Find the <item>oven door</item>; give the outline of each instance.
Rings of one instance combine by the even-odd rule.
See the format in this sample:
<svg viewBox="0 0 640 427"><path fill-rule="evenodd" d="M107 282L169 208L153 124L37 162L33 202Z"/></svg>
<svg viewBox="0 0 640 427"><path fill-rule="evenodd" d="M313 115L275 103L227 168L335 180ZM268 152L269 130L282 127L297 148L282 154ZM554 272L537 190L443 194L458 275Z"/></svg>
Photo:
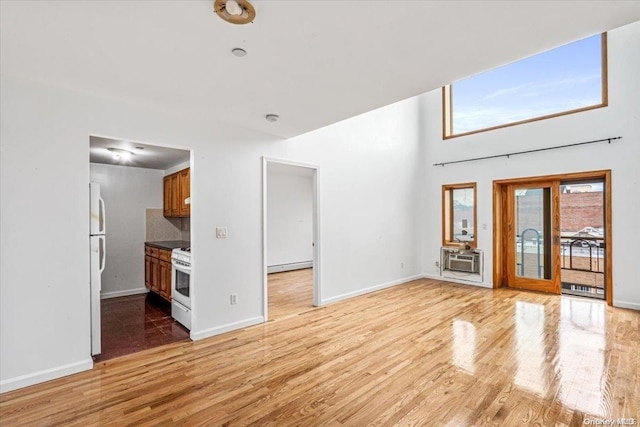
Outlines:
<svg viewBox="0 0 640 427"><path fill-rule="evenodd" d="M191 308L190 299L190 268L172 263L172 299L178 302L187 308Z"/></svg>

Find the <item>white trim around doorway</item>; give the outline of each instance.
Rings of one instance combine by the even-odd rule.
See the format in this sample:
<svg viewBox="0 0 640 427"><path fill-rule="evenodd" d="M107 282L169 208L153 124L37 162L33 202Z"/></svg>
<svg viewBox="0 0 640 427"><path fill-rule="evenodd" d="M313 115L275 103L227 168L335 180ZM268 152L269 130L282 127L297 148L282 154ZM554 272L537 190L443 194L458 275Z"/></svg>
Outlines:
<svg viewBox="0 0 640 427"><path fill-rule="evenodd" d="M263 225L262 223L263 233L262 251L263 257L263 312L264 322L268 322L268 280L267 241L267 210L268 164L280 164L311 169L313 173L313 258L313 305L318 306L322 305L321 280L321 273L320 214L320 171L317 165L288 160L265 157L263 157L262 167L263 177L262 213Z"/></svg>

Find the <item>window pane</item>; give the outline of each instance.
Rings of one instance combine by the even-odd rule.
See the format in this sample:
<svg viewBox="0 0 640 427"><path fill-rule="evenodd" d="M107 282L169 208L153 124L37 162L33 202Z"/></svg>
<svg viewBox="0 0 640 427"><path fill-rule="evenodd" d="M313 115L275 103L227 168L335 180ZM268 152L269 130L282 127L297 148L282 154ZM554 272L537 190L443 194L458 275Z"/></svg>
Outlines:
<svg viewBox="0 0 640 427"><path fill-rule="evenodd" d="M453 189L452 194L453 224L453 240L461 242L473 241L474 231L474 188L465 188L463 189Z"/></svg>
<svg viewBox="0 0 640 427"><path fill-rule="evenodd" d="M603 104L602 93L602 51L601 35L596 35L495 69L457 82L453 86L452 95L453 135L573 110Z"/></svg>

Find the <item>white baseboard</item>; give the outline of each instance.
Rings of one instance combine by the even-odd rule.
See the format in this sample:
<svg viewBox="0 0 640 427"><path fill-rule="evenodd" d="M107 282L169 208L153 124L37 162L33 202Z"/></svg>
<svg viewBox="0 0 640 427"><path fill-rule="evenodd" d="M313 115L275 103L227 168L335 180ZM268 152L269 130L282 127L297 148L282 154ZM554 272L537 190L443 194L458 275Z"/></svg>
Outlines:
<svg viewBox="0 0 640 427"><path fill-rule="evenodd" d="M614 298L613 303L614 307L630 309L640 311L640 304L632 302L615 300Z"/></svg>
<svg viewBox="0 0 640 427"><path fill-rule="evenodd" d="M143 287L143 288L132 289L128 290L109 292L102 292L100 296L101 299L106 299L118 297L134 295L148 293L148 289Z"/></svg>
<svg viewBox="0 0 640 427"><path fill-rule="evenodd" d="M343 294L321 300L321 305L331 304L336 302L354 297L366 294L380 290L409 282L423 278L423 275L417 275L408 277L392 281L374 286Z"/></svg>
<svg viewBox="0 0 640 427"><path fill-rule="evenodd" d="M425 278L443 281L460 284L469 285L486 288L492 289L493 285L491 283L472 281L471 280L457 279L449 277L444 277L439 275L431 274L424 274L423 277Z"/></svg>
<svg viewBox="0 0 640 427"><path fill-rule="evenodd" d="M244 328L258 324L264 323L264 316L259 316L257 317L251 318L207 329L200 331L191 331L190 338L195 341L218 335L228 332Z"/></svg>
<svg viewBox="0 0 640 427"><path fill-rule="evenodd" d="M305 262L300 262L268 266L267 269L268 274L272 273L290 271L309 268L313 268L313 261L303 261Z"/></svg>
<svg viewBox="0 0 640 427"><path fill-rule="evenodd" d="M48 381L80 372L90 370L93 368L93 360L89 358L84 360L73 363L36 372L0 381L0 393L4 393Z"/></svg>

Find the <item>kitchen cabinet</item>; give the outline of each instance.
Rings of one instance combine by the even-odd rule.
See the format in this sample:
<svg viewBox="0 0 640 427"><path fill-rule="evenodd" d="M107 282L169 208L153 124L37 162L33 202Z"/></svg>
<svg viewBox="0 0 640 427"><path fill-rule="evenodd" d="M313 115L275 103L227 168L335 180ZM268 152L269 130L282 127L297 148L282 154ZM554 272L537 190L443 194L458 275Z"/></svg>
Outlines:
<svg viewBox="0 0 640 427"><path fill-rule="evenodd" d="M190 217L190 204L185 203L185 199L190 198L190 168L187 168L163 178L163 192L164 196L163 213L164 217Z"/></svg>
<svg viewBox="0 0 640 427"><path fill-rule="evenodd" d="M190 217L190 204L185 203L185 199L190 198L190 169L186 169L178 172L178 185L180 190L179 207L179 217Z"/></svg>
<svg viewBox="0 0 640 427"><path fill-rule="evenodd" d="M151 291L159 295L165 299L171 302L171 280L172 276L171 255L171 251L145 245L145 286Z"/></svg>
<svg viewBox="0 0 640 427"><path fill-rule="evenodd" d="M163 215L166 217L172 217L171 206L172 185L171 176L166 176L163 180Z"/></svg>

